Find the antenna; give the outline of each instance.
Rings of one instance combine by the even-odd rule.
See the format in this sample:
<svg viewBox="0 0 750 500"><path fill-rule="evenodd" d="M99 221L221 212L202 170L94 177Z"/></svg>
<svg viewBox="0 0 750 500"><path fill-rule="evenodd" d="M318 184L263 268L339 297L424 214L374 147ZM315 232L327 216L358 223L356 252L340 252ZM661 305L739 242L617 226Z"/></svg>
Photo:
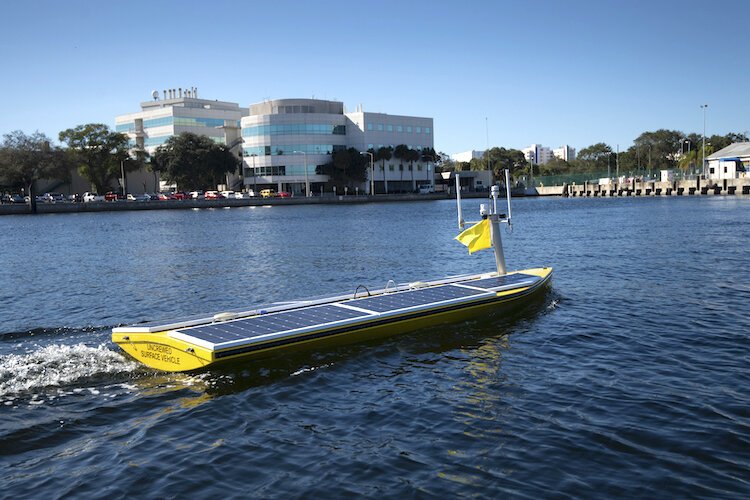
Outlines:
<svg viewBox="0 0 750 500"><path fill-rule="evenodd" d="M152 97L155 101L158 100L159 94L160 93L156 90L153 90L151 96L152 94Z"/></svg>
<svg viewBox="0 0 750 500"><path fill-rule="evenodd" d="M455 173L456 195L457 206L458 218L458 223L459 229L463 229L465 225L465 222L462 216L461 195L460 182L458 173Z"/></svg>

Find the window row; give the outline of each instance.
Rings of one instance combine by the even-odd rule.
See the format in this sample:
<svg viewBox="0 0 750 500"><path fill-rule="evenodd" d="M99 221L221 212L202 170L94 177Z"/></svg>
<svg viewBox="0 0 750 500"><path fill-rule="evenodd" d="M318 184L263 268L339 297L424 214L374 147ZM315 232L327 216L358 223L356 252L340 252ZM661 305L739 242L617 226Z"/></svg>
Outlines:
<svg viewBox="0 0 750 500"><path fill-rule="evenodd" d="M303 165L291 166L278 165L276 166L245 167L244 172L244 177L261 176L270 176L272 175L281 176L285 175L290 176L305 176L305 169ZM314 165L307 165L307 175L315 175L318 170L318 166Z"/></svg>
<svg viewBox="0 0 750 500"><path fill-rule="evenodd" d="M217 127L224 126L226 120L217 118L184 117L176 116L168 116L164 117L143 120L143 129L165 126L202 127L209 127L213 128ZM116 125L115 129L117 132L130 133L135 132L135 122L129 122ZM239 121L234 121L239 128Z"/></svg>
<svg viewBox="0 0 750 500"><path fill-rule="evenodd" d="M282 106L273 106L273 114L287 114L310 113L315 113L315 110L314 106L304 105L286 105Z"/></svg>
<svg viewBox="0 0 750 500"><path fill-rule="evenodd" d="M260 156L283 155L297 155L302 153L309 154L332 154L334 151L345 150L346 146L340 145L318 144L307 144L303 145L268 145L252 147L243 147L243 156Z"/></svg>
<svg viewBox="0 0 750 500"><path fill-rule="evenodd" d="M258 136L291 135L346 135L346 125L316 124L279 124L277 125L265 125L242 128L242 136L247 137Z"/></svg>
<svg viewBox="0 0 750 500"><path fill-rule="evenodd" d="M380 148L389 147L393 150L395 150L396 145L391 144L389 145L380 144L376 145L371 143L367 145L367 150L372 150L377 152ZM405 145L409 148L420 152L424 149L430 146L410 145Z"/></svg>
<svg viewBox="0 0 750 500"><path fill-rule="evenodd" d="M404 132L409 133L415 133L419 134L421 133L428 134L432 133L430 127L410 126L376 123L367 123L366 128L369 131L382 131L402 133Z"/></svg>

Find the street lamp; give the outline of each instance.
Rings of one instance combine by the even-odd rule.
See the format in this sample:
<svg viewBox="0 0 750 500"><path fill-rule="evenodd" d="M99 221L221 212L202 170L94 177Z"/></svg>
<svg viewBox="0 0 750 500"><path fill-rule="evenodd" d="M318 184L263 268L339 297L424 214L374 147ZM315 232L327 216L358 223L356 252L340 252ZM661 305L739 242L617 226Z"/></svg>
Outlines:
<svg viewBox="0 0 750 500"><path fill-rule="evenodd" d="M308 197L310 196L310 190L308 177L307 166L306 156L306 152L302 151L293 151L293 153L299 153L304 155L304 162L305 184L305 196Z"/></svg>
<svg viewBox="0 0 750 500"><path fill-rule="evenodd" d="M371 170L370 175L371 187L370 194L373 195L375 194L374 185L374 154L368 151L366 151L362 154L366 154L370 156L370 166Z"/></svg>
<svg viewBox="0 0 750 500"><path fill-rule="evenodd" d="M256 160L257 154L254 153L249 155L252 159L252 163L253 183L254 186L253 191L254 195L257 195L257 181L256 164Z"/></svg>
<svg viewBox="0 0 750 500"><path fill-rule="evenodd" d="M122 193L124 197L126 194L125 178L124 165L124 161L122 160L120 161L121 171L122 189Z"/></svg>
<svg viewBox="0 0 750 500"><path fill-rule="evenodd" d="M705 150L706 143L705 139L706 119L706 110L709 105L705 104L700 106L701 109L703 109L703 134L702 141L703 143L702 147L703 153L702 151L703 160L702 165L704 178L706 177L706 173Z"/></svg>

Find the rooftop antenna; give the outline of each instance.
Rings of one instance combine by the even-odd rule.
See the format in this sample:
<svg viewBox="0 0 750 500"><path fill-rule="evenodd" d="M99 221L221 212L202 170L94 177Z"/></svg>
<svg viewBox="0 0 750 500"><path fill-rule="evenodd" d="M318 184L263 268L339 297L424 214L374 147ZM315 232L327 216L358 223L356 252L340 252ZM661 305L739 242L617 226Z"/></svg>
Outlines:
<svg viewBox="0 0 750 500"><path fill-rule="evenodd" d="M485 204L480 204L480 214L483 219L489 219L490 235L496 263L498 275L506 275L507 271L500 229L500 222L508 223L508 227L511 227L511 203L510 182L509 169L504 169L507 203L507 215L498 213L497 208L497 201L500 189L499 186L492 184L490 194L492 201L489 210ZM465 225L462 215L460 181L460 175L456 172L455 179L456 185L458 217L458 221L459 229L463 229ZM474 224L479 222L479 221L469 223Z"/></svg>

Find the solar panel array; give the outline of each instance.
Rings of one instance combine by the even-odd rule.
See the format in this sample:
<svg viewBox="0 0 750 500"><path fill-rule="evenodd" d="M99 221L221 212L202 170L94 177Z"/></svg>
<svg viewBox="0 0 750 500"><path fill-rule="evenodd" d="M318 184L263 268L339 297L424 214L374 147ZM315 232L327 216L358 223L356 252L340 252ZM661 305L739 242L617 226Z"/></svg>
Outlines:
<svg viewBox="0 0 750 500"><path fill-rule="evenodd" d="M479 295L486 293L476 290L450 285L444 285L442 286L432 287L395 293L386 294L358 299L345 302L349 305L381 313L412 307L441 302L448 300Z"/></svg>
<svg viewBox="0 0 750 500"><path fill-rule="evenodd" d="M242 319L184 328L176 330L181 336L188 336L219 347L231 343L235 345L266 335L296 330L343 321L369 317L382 313L389 313L411 308L443 303L484 296L491 297L498 288L511 288L516 285L532 284L541 278L531 275L516 274L497 277L466 281L459 284L448 284L390 293L344 301L343 305L329 304L305 307L250 317ZM358 308L352 309L345 306Z"/></svg>
<svg viewBox="0 0 750 500"><path fill-rule="evenodd" d="M185 329L179 331L201 340L215 344L219 344L256 337L268 334L292 330L354 318L367 316L367 313L352 310L332 305L324 305L297 309L289 311L257 316L240 320L217 323Z"/></svg>
<svg viewBox="0 0 750 500"><path fill-rule="evenodd" d="M531 284L541 279L540 277L521 273L516 274L506 275L473 281L464 282L464 284L474 287L489 289L508 287L512 285L517 285L528 281Z"/></svg>

